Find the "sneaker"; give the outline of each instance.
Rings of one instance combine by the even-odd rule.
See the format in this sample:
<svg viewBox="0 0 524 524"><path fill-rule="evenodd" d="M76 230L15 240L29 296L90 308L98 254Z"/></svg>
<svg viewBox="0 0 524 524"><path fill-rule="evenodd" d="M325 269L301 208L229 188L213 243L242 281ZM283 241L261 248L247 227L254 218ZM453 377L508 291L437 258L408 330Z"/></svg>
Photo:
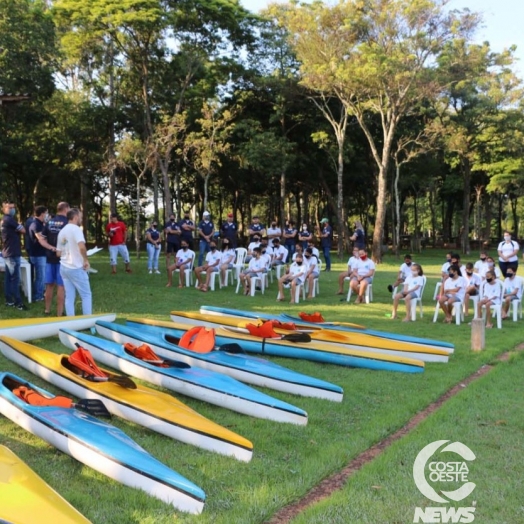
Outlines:
<svg viewBox="0 0 524 524"><path fill-rule="evenodd" d="M147 273L152 274L152 270L148 270L150 271Z"/></svg>
<svg viewBox="0 0 524 524"><path fill-rule="evenodd" d="M15 303L11 302L7 302L5 303L6 307L14 307L15 305Z"/></svg>
<svg viewBox="0 0 524 524"><path fill-rule="evenodd" d="M389 292L392 293L393 291L393 287L390 283L390 285L387 286L389 287L387 287Z"/></svg>
<svg viewBox="0 0 524 524"><path fill-rule="evenodd" d="M156 271L155 269L155 274L161 274L161 272L157 269Z"/></svg>
<svg viewBox="0 0 524 524"><path fill-rule="evenodd" d="M35 298L34 302L39 302L44 301L44 297L36 299Z"/></svg>
<svg viewBox="0 0 524 524"><path fill-rule="evenodd" d="M21 311L27 311L28 309L28 308L25 304L21 303L16 305L15 304L16 309L20 310Z"/></svg>

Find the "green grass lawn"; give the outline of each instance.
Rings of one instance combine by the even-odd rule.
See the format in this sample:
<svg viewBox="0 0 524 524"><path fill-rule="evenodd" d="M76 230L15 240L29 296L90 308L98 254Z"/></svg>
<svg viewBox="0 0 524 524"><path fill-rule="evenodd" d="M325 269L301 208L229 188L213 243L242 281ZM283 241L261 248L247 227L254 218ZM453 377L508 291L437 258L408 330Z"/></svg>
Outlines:
<svg viewBox="0 0 524 524"><path fill-rule="evenodd" d="M265 294L253 298L235 294L231 287L206 293L191 289L165 288L166 276L146 274L146 257L132 261L133 274L124 274L120 263L118 275L111 276L106 251L96 256L92 265L100 272L91 277L95 312L117 312L120 320L126 317L168 319L170 310L195 310L204 304L274 312L321 311L328 320L357 322L373 328L454 342L456 351L448 364L428 364L424 373L415 375L360 370L287 359L271 359L290 368L342 385L346 396L341 404L265 390L270 394L305 409L309 414L309 424L304 428L247 417L191 399L180 398L197 411L254 442L254 459L247 464L171 440L134 424L115 418L113 422L159 459L204 489L207 495L206 508L201 516L187 516L137 490L123 487L64 455L5 419L0 418L0 442L10 446L56 489L95 523L156 523L179 522L242 524L265 522L281 507L301 497L322 479L341 468L358 454L404 425L411 417L454 385L502 352L522 342L522 323L504 322L503 329L486 331L487 349L479 353L470 352L470 329L467 323L460 326L432 323L434 305L431 299L444 257L442 252L429 251L417 257L429 279L425 295L424 318L408 324L390 319L391 297L386 288L395 278L401 260L390 256L378 268L374 284L374 303L367 305L348 304L336 295L338 271L344 270L346 260L334 265L334 271L321 275L319 296L312 301L293 306L276 302L276 285L272 284ZM398 517L374 519L370 511L360 522L404 522L414 506L407 495L407 502L391 499L391 514ZM42 381L0 357L1 366L43 386ZM38 316L44 309L40 303L25 314L2 308L2 316ZM59 352L64 351L56 338L35 341L36 345ZM381 490L361 494L361 506L384 494ZM420 504L413 485L403 487ZM487 421L491 414L480 405L479 414ZM482 382L487 389L492 380L489 374ZM490 505L487 515L495 519L494 507ZM416 456L417 442L410 448ZM383 471L388 471L387 463L381 462ZM433 438L453 438L440 434ZM359 522L358 517L343 522ZM372 483L381 484L381 477Z"/></svg>

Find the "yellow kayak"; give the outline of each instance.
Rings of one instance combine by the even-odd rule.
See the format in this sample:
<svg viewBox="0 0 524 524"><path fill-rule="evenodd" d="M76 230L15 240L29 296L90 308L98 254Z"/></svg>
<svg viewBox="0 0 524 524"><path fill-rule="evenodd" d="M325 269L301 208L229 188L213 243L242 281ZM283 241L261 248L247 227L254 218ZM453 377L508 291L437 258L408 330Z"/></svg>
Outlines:
<svg viewBox="0 0 524 524"><path fill-rule="evenodd" d="M93 382L77 374L77 370L68 362L68 355L60 355L24 342L17 341L8 337L0 337L0 353L8 359L58 387L79 398L100 399L111 413L183 442L245 461L252 460L253 444L248 440L201 415L171 395L149 388L138 383L136 389L129 389L115 382Z"/></svg>
<svg viewBox="0 0 524 524"><path fill-rule="evenodd" d="M377 337L365 333L355 332L348 332L323 329L319 327L309 326L297 326L297 330L310 335L312 343L326 345L333 348L340 348L377 353L384 355L417 359L427 362L449 362L449 352L442 349L427 347L412 343ZM172 321L196 325L203 325L207 327L223 327L234 328L248 333L247 324L262 325L264 320L252 320L194 312L172 311L171 315ZM284 329L286 322L281 327L274 325L274 332L280 335L289 335L296 331Z"/></svg>
<svg viewBox="0 0 524 524"><path fill-rule="evenodd" d="M54 490L25 463L21 459L5 446L0 446L0 519L17 524L91 524L88 520Z"/></svg>

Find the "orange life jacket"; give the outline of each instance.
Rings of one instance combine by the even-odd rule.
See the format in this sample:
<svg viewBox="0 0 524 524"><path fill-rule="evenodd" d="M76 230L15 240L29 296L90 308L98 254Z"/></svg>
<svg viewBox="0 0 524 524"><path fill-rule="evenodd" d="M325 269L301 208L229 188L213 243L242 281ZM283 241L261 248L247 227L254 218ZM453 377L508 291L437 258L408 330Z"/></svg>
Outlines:
<svg viewBox="0 0 524 524"><path fill-rule="evenodd" d="M300 312L299 315L300 318L305 321L315 323L320 323L325 321L321 313L320 312L316 312L312 314L309 314L304 312Z"/></svg>
<svg viewBox="0 0 524 524"><path fill-rule="evenodd" d="M267 321L260 325L251 324L250 323L245 326L249 333L253 336L264 338L281 338L274 330L273 323L272 321Z"/></svg>
<svg viewBox="0 0 524 524"><path fill-rule="evenodd" d="M279 329L295 331L297 329L295 323L291 322L282 322L278 320L274 319L275 320L271 320L272 323L275 328L279 328Z"/></svg>
<svg viewBox="0 0 524 524"><path fill-rule="evenodd" d="M51 406L69 408L73 407L72 399L62 396L56 396L52 398L48 398L28 387L24 386L20 386L12 390L15 395L31 405L40 406Z"/></svg>
<svg viewBox="0 0 524 524"><path fill-rule="evenodd" d="M184 334L179 340L178 345L186 349L199 353L209 353L215 348L215 329L207 329L202 326L195 326Z"/></svg>
<svg viewBox="0 0 524 524"><path fill-rule="evenodd" d="M97 365L89 350L81 347L77 347L79 348L71 354L68 359L69 363L74 366L78 368L82 371L88 375L93 376L104 377L108 377L108 374L102 371Z"/></svg>
<svg viewBox="0 0 524 524"><path fill-rule="evenodd" d="M160 367L169 367L169 365L164 363L162 358L155 354L149 345L143 343L141 346L137 346L131 343L124 344L124 349L135 357L139 359Z"/></svg>

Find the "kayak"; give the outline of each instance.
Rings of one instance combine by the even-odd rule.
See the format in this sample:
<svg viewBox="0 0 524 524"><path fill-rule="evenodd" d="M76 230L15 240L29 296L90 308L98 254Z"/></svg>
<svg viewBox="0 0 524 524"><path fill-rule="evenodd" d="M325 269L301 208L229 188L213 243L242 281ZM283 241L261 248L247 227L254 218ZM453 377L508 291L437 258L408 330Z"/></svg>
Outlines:
<svg viewBox="0 0 524 524"><path fill-rule="evenodd" d="M82 515L70 504L54 490L23 461L7 447L0 445L0 522L5 521L21 524L90 524L89 520Z"/></svg>
<svg viewBox="0 0 524 524"><path fill-rule="evenodd" d="M239 354L232 354L228 352L228 346L215 346L214 336L210 333L213 348L204 353L182 347L178 344L187 331L177 330L167 334L153 327L128 320L126 325L101 321L96 326L97 331L104 337L121 344L130 343L139 345L146 342L154 352L167 358L174 358L192 365L213 371L220 372L246 383L304 396L321 398L339 402L343 399L343 389L335 385L294 371L266 360L243 353ZM235 345L229 349L237 351L242 349Z"/></svg>
<svg viewBox="0 0 524 524"><path fill-rule="evenodd" d="M197 486L153 457L119 429L77 409L52 405L31 405L14 393L19 387L25 387L50 400L57 398L51 393L30 383L12 373L4 372L0 374L0 413L26 430L86 465L125 485L143 490L150 495L172 505L179 510L197 514L202 512L206 494Z"/></svg>
<svg viewBox="0 0 524 524"><path fill-rule="evenodd" d="M89 350L96 360L127 374L185 395L241 413L254 417L303 425L307 424L307 413L299 408L258 391L228 376L181 363L183 367L178 366L176 362L172 362L170 367L160 367L143 361L129 354L122 345L103 338L67 330L60 330L59 337L62 343L73 350L76 343ZM95 324L96 330L100 327Z"/></svg>
<svg viewBox="0 0 524 524"><path fill-rule="evenodd" d="M61 328L77 330L82 330L92 328L97 320L114 321L116 317L115 313L107 314L85 315L70 317L54 317L32 318L0 320L0 336L7 336L22 341L26 341L53 336L56 336Z"/></svg>
<svg viewBox="0 0 524 524"><path fill-rule="evenodd" d="M172 396L139 384L133 390L114 382L95 382L83 377L69 361L68 355L60 355L35 346L6 337L0 337L0 354L43 379L77 397L97 399L102 401L110 413L131 421L174 439L212 451L233 457L246 462L252 460L253 444L244 438L204 417Z"/></svg>
<svg viewBox="0 0 524 524"><path fill-rule="evenodd" d="M172 311L171 315L172 321L190 323L195 325L199 324L211 327L219 326L236 328L248 333L248 325L257 325L266 322L275 322L275 333L280 334L288 334L296 331L308 333L313 341L333 345L375 353L418 359L427 362L449 362L449 352L441 348L430 348L401 341L375 337L361 331L347 332L324 329L316 325L301 325L286 319L279 318L265 319L251 319L227 317L192 312Z"/></svg>
<svg viewBox="0 0 524 524"><path fill-rule="evenodd" d="M260 353L277 356L286 357L367 369L395 371L414 373L424 371L424 362L419 360L352 349L344 346L311 341L295 341L295 337L263 338L251 335L237 328L223 327L215 328L217 344L221 345L235 343L239 344L246 352ZM176 336L177 331L169 330L190 330L194 325L174 322L157 321L146 319L135 319L134 323L146 326L155 326L169 335ZM299 334L299 338L305 335ZM98 324L94 325L97 330Z"/></svg>
<svg viewBox="0 0 524 524"><path fill-rule="evenodd" d="M200 313L218 316L228 316L236 318L253 319L278 319L284 322L294 322L298 324L310 327L318 327L335 331L363 333L378 337L405 342L430 348L438 349L446 351L449 353L454 353L454 344L440 340L417 337L377 330L370 329L355 324L343 322L317 322L307 321L301 318L284 313L276 314L269 314L261 312L248 311L204 305L200 307Z"/></svg>

